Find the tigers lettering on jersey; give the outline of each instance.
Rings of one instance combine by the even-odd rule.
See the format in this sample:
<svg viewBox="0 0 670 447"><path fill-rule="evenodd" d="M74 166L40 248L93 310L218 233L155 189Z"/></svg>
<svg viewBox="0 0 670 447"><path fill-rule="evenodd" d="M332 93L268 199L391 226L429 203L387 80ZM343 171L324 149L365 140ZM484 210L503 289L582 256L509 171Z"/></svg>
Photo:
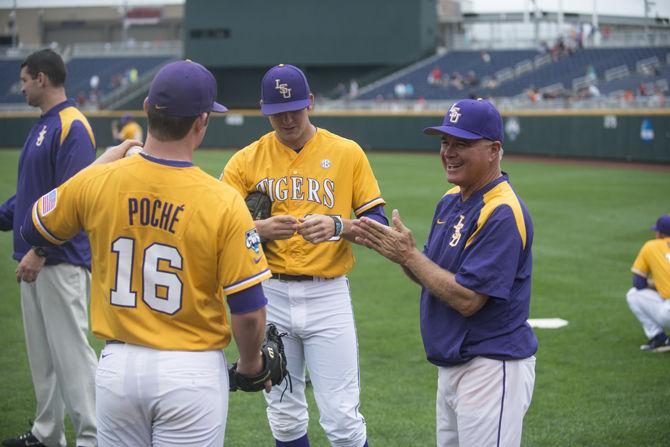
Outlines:
<svg viewBox="0 0 670 447"><path fill-rule="evenodd" d="M285 177L278 178L265 178L259 181L256 185L256 189L268 194L272 201L277 201L284 202L288 200L295 201L305 201L323 205L332 210L335 203L335 181L327 177L321 181L314 178L298 176Z"/></svg>
<svg viewBox="0 0 670 447"><path fill-rule="evenodd" d="M128 206L129 226L150 226L164 230L174 234L175 230L174 226L179 220L179 216L184 210L184 205L176 205L172 203L155 198L139 197L130 197L128 200Z"/></svg>
<svg viewBox="0 0 670 447"><path fill-rule="evenodd" d="M281 143L274 132L268 133L255 142L234 154L224 169L221 180L233 187L244 197L256 190L266 192L273 200L272 215L289 215L299 220L316 214L338 216L349 220L353 214L359 216L369 209L385 204L368 160L364 152L354 141L343 138L319 127L316 133L298 153ZM297 233L289 239L265 241L264 248L272 273L302 274L330 278L345 274L353 266L354 260L350 243L341 237L334 237L321 244L312 244Z"/></svg>

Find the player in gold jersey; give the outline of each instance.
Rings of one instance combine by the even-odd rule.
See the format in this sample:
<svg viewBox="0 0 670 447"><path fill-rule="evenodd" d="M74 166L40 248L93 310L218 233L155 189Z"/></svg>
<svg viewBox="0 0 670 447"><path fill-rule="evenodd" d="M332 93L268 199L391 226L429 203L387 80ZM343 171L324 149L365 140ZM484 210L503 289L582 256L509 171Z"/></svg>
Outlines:
<svg viewBox="0 0 670 447"><path fill-rule="evenodd" d="M632 267L633 279L633 286L627 293L627 301L631 310L640 322L649 341L640 346L640 350L657 352L670 351L670 339L663 328L670 329L670 215L662 215L651 229L656 232L656 238L645 243L641 249Z"/></svg>
<svg viewBox="0 0 670 447"><path fill-rule="evenodd" d="M191 164L193 152L203 140L211 112L225 112L226 108L215 102L216 82L212 74L202 66L189 60L170 63L155 76L144 105L150 129L142 154L88 168L38 200L21 230L25 239L36 245L60 244L84 228L93 247L91 317L93 334L108 341L102 352L96 378L96 406L99 446L125 446L180 445L217 446L223 445L228 402L228 377L223 348L229 344L232 330L240 352L237 370L250 375L262 370L260 348L264 333L266 300L260 282L271 277L254 224L240 195ZM129 147L128 143L107 152L102 158ZM226 315L226 300L231 312L230 323Z"/></svg>
<svg viewBox="0 0 670 447"><path fill-rule="evenodd" d="M263 78L261 89L261 110L269 119L274 130L235 154L224 169L221 180L237 189L243 197L256 190L265 191L273 201L271 218L254 222L264 243L272 277L263 284L268 301L268 319L288 334L284 341L294 392L283 394L278 388L265 395L268 405L267 415L277 446L305 447L309 445L307 433L308 415L305 394L305 365L309 370L322 425L332 445L356 447L367 445L365 422L360 412L357 343L348 282L345 276L354 263L351 247L351 217L365 215L384 224L388 223L383 210L384 203L375 177L365 154L358 144L313 125L308 116L314 101L304 74L296 67L283 64L270 69Z"/></svg>
<svg viewBox="0 0 670 447"><path fill-rule="evenodd" d="M124 114L117 123L117 120L112 121L111 128L113 139L119 142L130 139L143 141L143 130L139 123L129 114ZM119 131L119 126L121 127Z"/></svg>

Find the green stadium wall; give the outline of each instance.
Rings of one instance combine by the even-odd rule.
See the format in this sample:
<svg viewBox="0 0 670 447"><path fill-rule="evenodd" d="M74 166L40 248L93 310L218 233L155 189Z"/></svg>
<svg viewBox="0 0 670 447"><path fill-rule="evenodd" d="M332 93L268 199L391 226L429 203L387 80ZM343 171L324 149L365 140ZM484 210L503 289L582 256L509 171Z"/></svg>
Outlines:
<svg viewBox="0 0 670 447"><path fill-rule="evenodd" d="M514 154L625 161L670 163L670 109L650 110L629 111L585 111L579 112L559 111L548 113L533 111L520 111L503 116L506 129L504 147L507 154ZM441 114L424 112L410 113L376 113L348 111L350 112L312 113L312 120L314 124L356 141L367 151L438 151L439 139L421 134L423 128L439 124L443 118ZM241 148L271 130L268 120L256 111L233 111L221 116L212 116L207 134L202 146L206 148ZM21 148L27 134L37 119L38 114L0 114L1 148ZM125 111L115 112L96 112L87 114L94 130L99 148L113 144L110 129L111 120L119 118ZM132 112L145 129L147 124L141 112Z"/></svg>

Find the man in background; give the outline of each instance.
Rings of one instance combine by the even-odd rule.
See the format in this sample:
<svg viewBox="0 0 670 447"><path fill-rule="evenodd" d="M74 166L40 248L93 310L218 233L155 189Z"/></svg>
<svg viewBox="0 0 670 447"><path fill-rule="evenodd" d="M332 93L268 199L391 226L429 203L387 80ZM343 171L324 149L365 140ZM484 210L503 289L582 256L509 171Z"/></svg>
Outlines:
<svg viewBox="0 0 670 447"><path fill-rule="evenodd" d="M22 222L37 199L60 185L95 159L95 139L88 121L75 106L74 101L67 100L64 86L66 71L62 58L52 50L46 49L31 54L21 65L20 77L23 93L29 105L40 108L42 114L29 133L20 156L16 194L0 206L0 230L14 232L14 257L19 263L16 270L16 278L20 285L23 322L28 356L36 398L36 415L32 426L25 434L2 441L6 447L36 446L65 446L64 417L67 412L75 429L77 446L91 447L96 445L96 428L94 394L95 353L88 343L88 298L90 286L90 249L88 240L83 232L76 232L70 241L58 247L33 247L21 238L20 229Z"/></svg>
<svg viewBox="0 0 670 447"><path fill-rule="evenodd" d="M661 352L670 351L670 341L664 329L670 328L670 214L659 217L655 225L651 228L655 233L656 238L646 242L641 249L631 269L633 276L633 286L628 292L626 296L629 307L641 324L647 338L648 342L640 346L641 350L651 352Z"/></svg>
<svg viewBox="0 0 670 447"><path fill-rule="evenodd" d="M131 139L133 140L144 141L143 130L137 121L129 114L125 114L118 120L120 121L113 120L111 126L112 136L116 142L120 142ZM120 131L119 126L121 126Z"/></svg>

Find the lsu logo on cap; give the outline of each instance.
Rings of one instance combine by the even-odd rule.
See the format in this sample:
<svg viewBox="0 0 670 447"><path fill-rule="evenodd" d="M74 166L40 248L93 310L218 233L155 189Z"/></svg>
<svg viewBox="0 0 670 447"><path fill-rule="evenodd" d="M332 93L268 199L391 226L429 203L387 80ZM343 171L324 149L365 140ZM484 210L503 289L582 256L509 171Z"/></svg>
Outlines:
<svg viewBox="0 0 670 447"><path fill-rule="evenodd" d="M449 110L449 119L451 123L457 123L459 119L461 116L460 112L460 108L455 105L457 104L454 104Z"/></svg>
<svg viewBox="0 0 670 447"><path fill-rule="evenodd" d="M45 216L55 209L57 202L57 190L53 188L53 190L46 194L41 197L40 201L41 215Z"/></svg>
<svg viewBox="0 0 670 447"><path fill-rule="evenodd" d="M286 83L280 84L280 80L276 78L275 89L279 91L283 98L288 99L292 98L291 97L291 88L288 88L288 84Z"/></svg>
<svg viewBox="0 0 670 447"><path fill-rule="evenodd" d="M254 253L259 253L260 251L261 239L257 232L256 228L249 230L245 233L245 244L247 249L253 249Z"/></svg>

